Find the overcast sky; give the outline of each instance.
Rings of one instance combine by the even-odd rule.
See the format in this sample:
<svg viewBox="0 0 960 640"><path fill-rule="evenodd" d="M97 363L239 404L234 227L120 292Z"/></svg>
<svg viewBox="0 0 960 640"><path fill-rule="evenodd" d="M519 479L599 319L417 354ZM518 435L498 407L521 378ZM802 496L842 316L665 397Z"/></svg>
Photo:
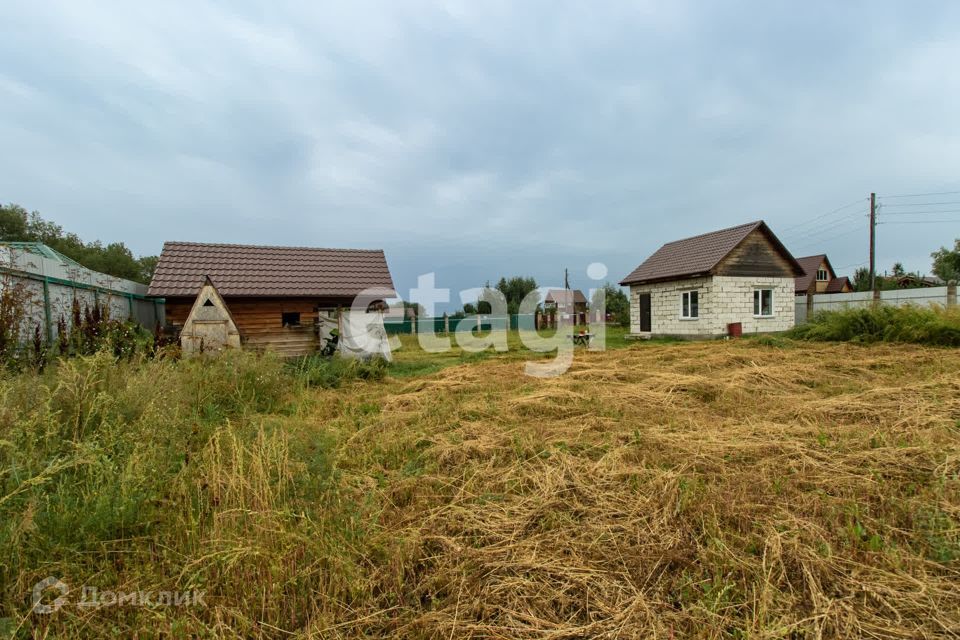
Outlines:
<svg viewBox="0 0 960 640"><path fill-rule="evenodd" d="M5 3L0 28L0 200L22 204L88 239L124 242L139 254L157 254L164 240L384 248L398 287L405 293L420 272L437 271L437 284L456 290L514 274L533 275L543 285L559 285L568 266L573 284L587 288L586 265L602 260L617 281L665 241L763 218L797 256L826 252L843 274L867 260L867 195L876 190L884 203L877 232L880 270L900 259L908 268L929 272L929 253L960 233L960 195L884 199L889 195L960 191L960 3L882 2L474 2L249 3L245 2L68 2Z"/></svg>

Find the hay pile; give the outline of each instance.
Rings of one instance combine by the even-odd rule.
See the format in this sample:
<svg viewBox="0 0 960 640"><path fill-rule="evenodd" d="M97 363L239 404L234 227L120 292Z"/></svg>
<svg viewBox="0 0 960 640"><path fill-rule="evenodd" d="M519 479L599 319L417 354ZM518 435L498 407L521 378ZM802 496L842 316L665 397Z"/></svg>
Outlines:
<svg viewBox="0 0 960 640"><path fill-rule="evenodd" d="M572 638L609 637L946 637L960 631L960 353L913 347L805 347L779 349L752 344L649 345L605 354L579 354L570 373L554 380L527 379L516 361L453 368L432 378L402 385L382 398L379 419L350 439L350 447L368 450L402 445L421 451L415 473L376 469L391 478L382 485L381 539L394 541L391 556L370 566L368 587L374 598L362 611L314 624L309 631L345 636ZM369 466L342 461L350 474L371 474Z"/></svg>
<svg viewBox="0 0 960 640"><path fill-rule="evenodd" d="M605 353L578 352L570 373L548 381L523 376L523 353L452 367L429 376L345 382L340 388L320 389L298 382L281 363L251 354L201 361L116 361L108 354L73 360L43 374L0 379L0 631L17 637L392 638L940 638L960 635L960 351L909 346L746 341L637 346ZM31 587L48 576L63 578L75 600L87 584L103 591L205 591L203 606L66 606L54 615L31 613Z"/></svg>

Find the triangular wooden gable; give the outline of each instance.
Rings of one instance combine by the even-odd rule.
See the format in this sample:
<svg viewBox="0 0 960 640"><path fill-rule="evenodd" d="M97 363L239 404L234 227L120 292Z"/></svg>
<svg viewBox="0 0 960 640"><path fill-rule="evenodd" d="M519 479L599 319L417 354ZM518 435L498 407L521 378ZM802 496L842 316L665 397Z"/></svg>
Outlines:
<svg viewBox="0 0 960 640"><path fill-rule="evenodd" d="M240 348L240 333L229 309L210 278L206 277L204 282L184 323L181 333L181 346L184 353L217 352L227 348Z"/></svg>

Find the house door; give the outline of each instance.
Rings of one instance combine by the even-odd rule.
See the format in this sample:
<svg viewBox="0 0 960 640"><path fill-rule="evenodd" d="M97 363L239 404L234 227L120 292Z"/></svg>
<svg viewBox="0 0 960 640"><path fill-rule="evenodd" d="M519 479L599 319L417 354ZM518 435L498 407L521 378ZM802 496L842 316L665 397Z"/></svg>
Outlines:
<svg viewBox="0 0 960 640"><path fill-rule="evenodd" d="M651 332L651 296L649 293L639 294L639 305L640 327L641 332Z"/></svg>

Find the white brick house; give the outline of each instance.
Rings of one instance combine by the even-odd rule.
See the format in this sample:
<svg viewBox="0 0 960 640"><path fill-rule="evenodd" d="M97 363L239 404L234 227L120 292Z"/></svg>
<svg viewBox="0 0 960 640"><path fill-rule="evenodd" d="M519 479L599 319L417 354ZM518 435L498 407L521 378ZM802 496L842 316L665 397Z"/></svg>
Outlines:
<svg viewBox="0 0 960 640"><path fill-rule="evenodd" d="M795 278L805 272L762 220L665 244L619 283L630 288L631 334L640 337L669 336L704 338L727 335L731 324L739 323L743 334L784 331L793 327L795 321L794 296Z"/></svg>

